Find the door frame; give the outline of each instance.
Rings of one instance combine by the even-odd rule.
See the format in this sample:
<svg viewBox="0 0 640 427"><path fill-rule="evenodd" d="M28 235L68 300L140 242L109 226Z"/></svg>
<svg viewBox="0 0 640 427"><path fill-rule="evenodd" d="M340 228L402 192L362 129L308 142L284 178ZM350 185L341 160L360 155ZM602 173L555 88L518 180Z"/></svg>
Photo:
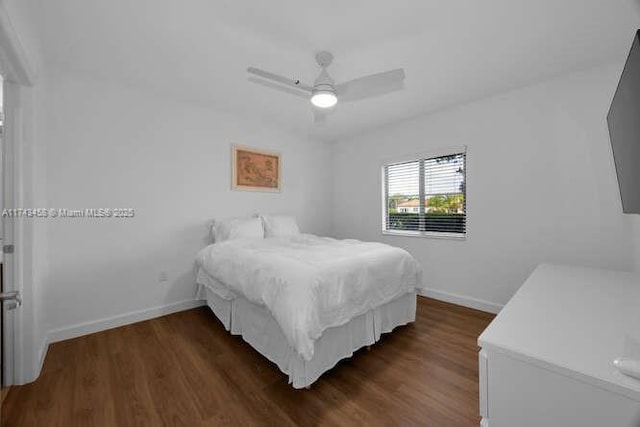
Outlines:
<svg viewBox="0 0 640 427"><path fill-rule="evenodd" d="M34 88L36 77L4 3L0 1L0 72L4 79L5 134L3 140L3 208L14 208L31 207L34 200L34 173L33 146ZM5 385L21 384L34 380L40 372L40 361L38 357L37 333L35 321L36 311L34 305L34 223L21 219L5 220L3 244L14 244L14 253L4 255L5 291L18 290L22 297L23 305L6 316L3 325L6 346L10 351L5 352L5 366L3 366Z"/></svg>

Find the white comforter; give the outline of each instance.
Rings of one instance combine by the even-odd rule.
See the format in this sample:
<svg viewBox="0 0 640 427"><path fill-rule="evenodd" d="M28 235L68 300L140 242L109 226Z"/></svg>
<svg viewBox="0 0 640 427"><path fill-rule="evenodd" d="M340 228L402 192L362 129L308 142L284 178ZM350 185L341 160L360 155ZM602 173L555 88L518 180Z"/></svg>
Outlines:
<svg viewBox="0 0 640 427"><path fill-rule="evenodd" d="M421 270L416 260L404 250L384 244L347 240L340 240L310 235L302 235L288 238L246 239L231 240L213 244L201 250L197 256L197 265L228 288L218 294L226 299L241 295L254 303L267 307L281 327L290 344L306 360L310 360L314 353L314 343L325 329L344 324L354 317L416 289L420 283Z"/></svg>

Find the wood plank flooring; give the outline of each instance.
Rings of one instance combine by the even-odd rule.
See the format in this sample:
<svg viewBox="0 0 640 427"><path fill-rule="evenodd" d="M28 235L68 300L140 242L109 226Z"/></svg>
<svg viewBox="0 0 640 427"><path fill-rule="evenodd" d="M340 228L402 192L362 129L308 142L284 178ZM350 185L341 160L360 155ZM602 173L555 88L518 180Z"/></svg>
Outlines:
<svg viewBox="0 0 640 427"><path fill-rule="evenodd" d="M492 319L493 315L420 297L416 323L399 328L387 335L369 351L362 350L321 377L310 390L294 390L288 385L286 376L238 337L229 335L208 308L203 307L50 345L41 376L36 382L11 389L3 404L1 418L3 426L93 426L174 425L197 426L232 425L316 426L323 425L365 425L478 426L477 337Z"/></svg>

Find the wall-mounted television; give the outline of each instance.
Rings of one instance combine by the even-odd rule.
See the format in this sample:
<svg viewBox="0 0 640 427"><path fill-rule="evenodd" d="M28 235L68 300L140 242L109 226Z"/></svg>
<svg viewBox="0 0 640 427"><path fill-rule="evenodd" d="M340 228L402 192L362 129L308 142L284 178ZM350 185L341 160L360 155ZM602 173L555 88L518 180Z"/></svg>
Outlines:
<svg viewBox="0 0 640 427"><path fill-rule="evenodd" d="M623 212L640 214L640 30L637 30L635 37L619 83L608 114L607 119L622 202Z"/></svg>

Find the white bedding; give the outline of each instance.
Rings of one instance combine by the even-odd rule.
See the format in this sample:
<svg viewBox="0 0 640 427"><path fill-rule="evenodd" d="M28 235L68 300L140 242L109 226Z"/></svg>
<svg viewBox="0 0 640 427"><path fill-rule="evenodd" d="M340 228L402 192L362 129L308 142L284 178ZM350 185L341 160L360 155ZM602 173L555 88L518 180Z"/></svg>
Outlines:
<svg viewBox="0 0 640 427"><path fill-rule="evenodd" d="M355 240L340 240L310 235L301 235L284 238L252 239L237 239L213 244L201 250L197 257L197 264L216 280L224 284L212 290L224 299L232 299L241 295L253 303L265 306L277 321L289 343L305 360L312 360L314 353L314 343L325 329L344 324L354 317L415 290L419 286L421 273L419 263L404 250L380 243L363 242Z"/></svg>

